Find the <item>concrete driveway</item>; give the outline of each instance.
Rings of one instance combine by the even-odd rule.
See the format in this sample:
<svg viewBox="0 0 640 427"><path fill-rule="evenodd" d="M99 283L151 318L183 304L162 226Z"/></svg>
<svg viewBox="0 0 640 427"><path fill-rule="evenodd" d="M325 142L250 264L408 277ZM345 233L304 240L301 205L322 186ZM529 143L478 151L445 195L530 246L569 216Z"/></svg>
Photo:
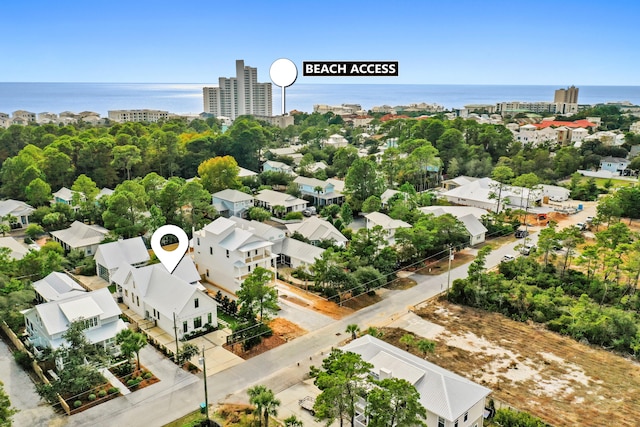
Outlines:
<svg viewBox="0 0 640 427"><path fill-rule="evenodd" d="M51 426L60 425L62 420L66 417L55 413L50 405L41 399L35 390L35 386L28 375L17 364L14 360L13 356L5 342L0 339L0 379L4 384L4 390L9 396L12 406L20 411L13 418L13 426Z"/></svg>

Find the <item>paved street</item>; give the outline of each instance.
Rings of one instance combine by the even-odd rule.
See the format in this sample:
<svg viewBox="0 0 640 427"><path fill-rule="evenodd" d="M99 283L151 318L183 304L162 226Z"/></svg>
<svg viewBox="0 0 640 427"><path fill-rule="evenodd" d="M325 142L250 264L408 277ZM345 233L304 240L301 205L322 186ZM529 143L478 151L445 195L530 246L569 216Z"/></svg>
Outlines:
<svg viewBox="0 0 640 427"><path fill-rule="evenodd" d="M408 312L409 308L445 290L447 285L447 272L437 276L411 275L418 285L404 291L387 293L383 302L365 308L339 321L329 321L323 317L303 319L305 312L293 304L281 302L288 317L310 332L268 352L210 375L207 379L210 404L225 401L246 402L246 389L256 384L264 384L278 393L288 389L302 382L312 364L320 364L324 355L346 338L345 329L348 324L355 323L363 330L370 326L386 326ZM74 426L117 426L137 424L149 426L161 426L196 409L204 399L203 382L198 377L187 374L168 362L161 371L160 383L70 417L65 425ZM494 250L487 258L487 268L495 267L505 254L517 254L515 247L523 243L522 238ZM451 282L458 278L466 277L468 263L451 270ZM593 215L589 212L581 212L562 225L578 222L584 217ZM539 227L531 227L528 242L537 243ZM219 361L210 362L208 357L207 366L212 373L222 368ZM288 394L289 408L295 399ZM146 357L143 353L143 364Z"/></svg>
<svg viewBox="0 0 640 427"><path fill-rule="evenodd" d="M323 326L270 351L208 377L209 401L213 403L227 400L246 401L245 390L255 384L265 384L276 392L284 390L302 381L311 364L320 364L323 356L346 338L345 329L348 324L355 323L364 329L371 325L384 327L400 315L406 313L410 307L439 293L446 285L447 273L437 276L412 275L418 285L404 291L390 294L382 303L367 307L343 319ZM157 393L146 393L144 397L133 394L129 397L114 400L76 415L69 420L68 426L118 426L130 424L134 420L138 420L148 426L161 426L197 408L204 395L202 381L185 383L176 382L170 387ZM497 265L506 253L515 254L514 247L523 242L519 240L505 245L490 254L487 260L488 268ZM466 275L468 263L451 270L451 282ZM533 229L531 237L534 242L538 235Z"/></svg>

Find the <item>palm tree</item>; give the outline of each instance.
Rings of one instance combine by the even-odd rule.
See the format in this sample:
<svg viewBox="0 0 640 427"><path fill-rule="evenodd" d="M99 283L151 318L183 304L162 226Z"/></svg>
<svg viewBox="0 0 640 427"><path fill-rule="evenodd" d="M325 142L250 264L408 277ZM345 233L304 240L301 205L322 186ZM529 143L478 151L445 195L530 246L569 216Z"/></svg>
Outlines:
<svg viewBox="0 0 640 427"><path fill-rule="evenodd" d="M272 210L274 215L278 217L278 218L282 218L282 216L286 213L286 209L285 206L279 205L275 205Z"/></svg>
<svg viewBox="0 0 640 427"><path fill-rule="evenodd" d="M357 334L360 330L359 326L356 324L349 324L346 328L346 332L351 334L352 340L354 340L357 338Z"/></svg>
<svg viewBox="0 0 640 427"><path fill-rule="evenodd" d="M408 352L409 348L409 347L415 343L415 339L413 335L409 334L404 334L399 340L400 343L405 345Z"/></svg>
<svg viewBox="0 0 640 427"><path fill-rule="evenodd" d="M140 360L139 353L142 348L147 345L147 339L145 335L141 333L135 332L129 329L125 329L116 334L116 343L120 345L121 352L125 357L130 358L131 355L135 353L137 362L137 369L140 370Z"/></svg>
<svg viewBox="0 0 640 427"><path fill-rule="evenodd" d="M419 350L423 352L424 357L426 358L427 353L434 353L436 345L435 342L427 339L422 339L417 342L417 346Z"/></svg>
<svg viewBox="0 0 640 427"><path fill-rule="evenodd" d="M319 186L315 186L314 188L314 192L318 195L315 198L315 204L317 205L319 204L319 200L318 197L323 191L323 187Z"/></svg>
<svg viewBox="0 0 640 427"><path fill-rule="evenodd" d="M371 326L364 332L367 334L372 336L376 338L380 338L384 335L382 331L380 331L376 328L372 326Z"/></svg>
<svg viewBox="0 0 640 427"><path fill-rule="evenodd" d="M263 426L262 419L264 419L264 427L268 427L269 423L269 416L277 416L277 409L280 405L281 401L275 398L273 391L262 385L258 385L251 388L247 392L250 398L250 403L256 406L255 414L258 415L260 422L260 426Z"/></svg>
<svg viewBox="0 0 640 427"><path fill-rule="evenodd" d="M291 416L287 418L284 420L285 426L286 427L303 427L303 425L302 421L298 419L295 415L291 415Z"/></svg>

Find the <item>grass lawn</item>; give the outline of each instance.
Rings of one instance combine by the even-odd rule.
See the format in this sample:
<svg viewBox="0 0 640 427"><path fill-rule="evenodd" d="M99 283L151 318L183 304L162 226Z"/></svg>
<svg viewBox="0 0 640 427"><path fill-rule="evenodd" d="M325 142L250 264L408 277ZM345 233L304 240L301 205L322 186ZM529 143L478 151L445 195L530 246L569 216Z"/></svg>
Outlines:
<svg viewBox="0 0 640 427"><path fill-rule="evenodd" d="M231 324L232 322L236 322L239 320L238 319L225 313L220 310L218 310L217 313L217 317L222 320L228 324Z"/></svg>
<svg viewBox="0 0 640 427"><path fill-rule="evenodd" d="M162 427L192 427L199 426L202 421L205 420L205 415L200 413L200 410L198 409L172 422L167 424Z"/></svg>
<svg viewBox="0 0 640 427"><path fill-rule="evenodd" d="M613 184L611 188L621 187L625 186L629 186L640 183L638 180L632 181L619 179L599 178L593 178L597 186L601 188L605 188L605 183L609 180ZM582 176L580 182L580 184L586 183L591 177ZM570 180L564 180L563 184L569 185Z"/></svg>

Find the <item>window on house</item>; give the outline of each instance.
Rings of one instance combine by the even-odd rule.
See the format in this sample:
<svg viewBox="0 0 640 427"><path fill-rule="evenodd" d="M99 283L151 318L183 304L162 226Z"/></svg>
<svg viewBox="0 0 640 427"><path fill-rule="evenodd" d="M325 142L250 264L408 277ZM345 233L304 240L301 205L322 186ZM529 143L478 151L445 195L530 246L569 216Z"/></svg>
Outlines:
<svg viewBox="0 0 640 427"><path fill-rule="evenodd" d="M258 250L253 251L256 252L253 254L258 255Z"/></svg>
<svg viewBox="0 0 640 427"><path fill-rule="evenodd" d="M199 308L199 300L200 299L196 298L194 300L194 306L195 308Z"/></svg>
<svg viewBox="0 0 640 427"><path fill-rule="evenodd" d="M206 273L206 277L209 277L209 271L207 268Z"/></svg>
<svg viewBox="0 0 640 427"><path fill-rule="evenodd" d="M194 328L196 329L201 327L202 325L202 321L201 316L200 316L193 319Z"/></svg>
<svg viewBox="0 0 640 427"><path fill-rule="evenodd" d="M248 271L251 272L251 265L248 266Z"/></svg>
<svg viewBox="0 0 640 427"><path fill-rule="evenodd" d="M438 427L445 427L445 422L444 418L440 417L438 417Z"/></svg>
<svg viewBox="0 0 640 427"><path fill-rule="evenodd" d="M468 419L468 412L465 412L464 417L464 418L465 423Z"/></svg>
<svg viewBox="0 0 640 427"><path fill-rule="evenodd" d="M137 306L140 306L139 299L138 295L136 298L136 302Z"/></svg>
<svg viewBox="0 0 640 427"><path fill-rule="evenodd" d="M161 312L157 311L157 319L160 319L160 313Z"/></svg>
<svg viewBox="0 0 640 427"><path fill-rule="evenodd" d="M199 247L200 243L200 239L198 236L197 240L197 244Z"/></svg>
<svg viewBox="0 0 640 427"><path fill-rule="evenodd" d="M188 323L189 322L185 321L183 323L183 333L187 333L188 331Z"/></svg>
<svg viewBox="0 0 640 427"><path fill-rule="evenodd" d="M135 302L135 295L132 291L131 298L132 302Z"/></svg>
<svg viewBox="0 0 640 427"><path fill-rule="evenodd" d="M226 250L226 257L229 258L229 250Z"/></svg>
<svg viewBox="0 0 640 427"><path fill-rule="evenodd" d="M213 253L213 249L214 248L210 247L210 255L214 254Z"/></svg>
<svg viewBox="0 0 640 427"><path fill-rule="evenodd" d="M458 427L459 423L458 424L458 420L455 420L454 425L454 427Z"/></svg>
<svg viewBox="0 0 640 427"><path fill-rule="evenodd" d="M128 290L125 290L125 297L128 297Z"/></svg>
<svg viewBox="0 0 640 427"><path fill-rule="evenodd" d="M212 313L208 313L207 316L207 323L212 324Z"/></svg>

